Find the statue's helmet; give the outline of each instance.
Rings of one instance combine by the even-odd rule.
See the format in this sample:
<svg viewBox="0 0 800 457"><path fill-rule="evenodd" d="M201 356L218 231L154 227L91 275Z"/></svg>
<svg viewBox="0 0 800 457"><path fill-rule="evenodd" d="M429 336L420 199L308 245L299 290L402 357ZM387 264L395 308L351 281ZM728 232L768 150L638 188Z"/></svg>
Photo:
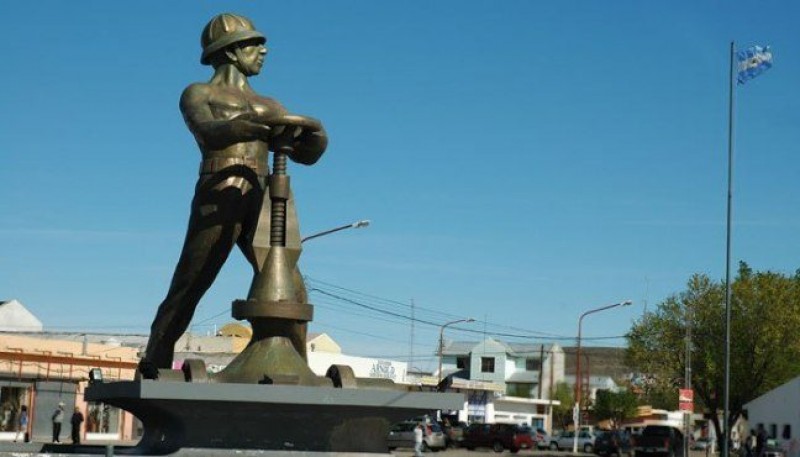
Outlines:
<svg viewBox="0 0 800 457"><path fill-rule="evenodd" d="M216 52L221 50L228 46L238 42L250 40L257 40L262 44L266 42L265 36L256 30L252 22L248 19L242 16L230 13L224 13L216 16L210 20L203 30L201 37L201 43L203 50L201 58L201 62L204 66L210 64L209 57Z"/></svg>

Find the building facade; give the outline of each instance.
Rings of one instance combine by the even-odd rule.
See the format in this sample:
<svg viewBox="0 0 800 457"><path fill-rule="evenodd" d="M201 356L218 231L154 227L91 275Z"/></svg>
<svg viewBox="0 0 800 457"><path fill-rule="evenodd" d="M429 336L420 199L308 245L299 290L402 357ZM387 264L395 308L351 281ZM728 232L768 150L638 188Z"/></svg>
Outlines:
<svg viewBox="0 0 800 457"><path fill-rule="evenodd" d="M771 439L774 439L783 444L792 444L795 450L800 448L800 407L800 377L797 377L749 402L744 405L749 426L753 429L763 428Z"/></svg>
<svg viewBox="0 0 800 457"><path fill-rule="evenodd" d="M138 360L137 349L121 346L116 340L109 343L92 343L83 335L73 335L72 339L65 336L61 339L49 335L45 337L31 334L20 335L0 332L0 440L10 441L16 438L20 412L23 405L27 408L29 418L28 433L32 440L48 442L52 439L51 414L63 402L67 425L73 411L77 408L85 418L81 431L84 441L101 440L132 440L138 437L139 422L130 414L109 405L89 403L84 400L84 392L87 385L89 370L99 367L107 380L129 380L133 378ZM66 443L69 433L69 426L65 425L60 438Z"/></svg>
<svg viewBox="0 0 800 457"><path fill-rule="evenodd" d="M552 429L552 397L556 385L564 380L564 353L560 346L511 343L506 343L490 338L475 342L457 341L444 343L441 355L442 369L438 376L449 381L450 390L465 390L467 398L466 420L470 422L486 422L523 423L548 430ZM462 388L465 383L472 388Z"/></svg>

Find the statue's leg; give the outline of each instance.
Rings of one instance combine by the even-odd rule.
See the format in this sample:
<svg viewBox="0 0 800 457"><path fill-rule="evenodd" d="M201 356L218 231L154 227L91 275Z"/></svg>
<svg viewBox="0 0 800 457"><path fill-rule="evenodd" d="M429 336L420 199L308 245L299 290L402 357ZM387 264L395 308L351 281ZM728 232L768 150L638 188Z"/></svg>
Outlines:
<svg viewBox="0 0 800 457"><path fill-rule="evenodd" d="M301 321L294 321L291 339L294 346L303 359L307 360L307 353L306 349L307 337L307 331L308 323ZM293 274L293 280L297 296L297 303L308 303L307 298L307 294L303 279L298 267L295 267Z"/></svg>
<svg viewBox="0 0 800 457"><path fill-rule="evenodd" d="M160 368L169 368L173 359L174 345L189 325L197 305L216 277L241 233L241 212L243 201L242 190L236 186L224 186L225 181L211 188L209 178L199 183L192 205L192 209L184 246L166 297L159 307L153 322L144 360Z"/></svg>

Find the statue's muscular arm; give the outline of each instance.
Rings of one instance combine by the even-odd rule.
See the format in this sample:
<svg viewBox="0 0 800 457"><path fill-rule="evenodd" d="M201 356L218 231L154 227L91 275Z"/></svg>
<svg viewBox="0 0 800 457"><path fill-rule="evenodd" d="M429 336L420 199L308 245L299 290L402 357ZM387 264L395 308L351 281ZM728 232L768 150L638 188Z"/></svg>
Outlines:
<svg viewBox="0 0 800 457"><path fill-rule="evenodd" d="M267 124L254 122L252 113L237 114L235 107L231 107L233 112L226 116L215 115L211 108L212 100L217 94L218 89L207 84L193 84L185 89L180 100L180 108L187 125L201 146L211 149L222 149L234 144L259 140L269 142L271 129Z"/></svg>
<svg viewBox="0 0 800 457"><path fill-rule="evenodd" d="M321 125L319 130L313 131L304 130L299 136L295 144L295 153L291 158L296 162L306 165L311 165L317 162L324 152L328 143L327 134Z"/></svg>
<svg viewBox="0 0 800 457"><path fill-rule="evenodd" d="M276 128L276 126L293 125L288 119L293 116L285 116L290 114L281 103L269 97L256 96L252 101L256 113L252 115L246 114L241 116L242 119L248 119L261 124L272 126L272 134L269 148L274 151L274 146L290 141L294 150L289 157L295 162L307 165L311 165L317 162L326 149L328 141L326 132L320 123L315 128L303 127L298 135L288 138L283 135L293 135L292 129Z"/></svg>

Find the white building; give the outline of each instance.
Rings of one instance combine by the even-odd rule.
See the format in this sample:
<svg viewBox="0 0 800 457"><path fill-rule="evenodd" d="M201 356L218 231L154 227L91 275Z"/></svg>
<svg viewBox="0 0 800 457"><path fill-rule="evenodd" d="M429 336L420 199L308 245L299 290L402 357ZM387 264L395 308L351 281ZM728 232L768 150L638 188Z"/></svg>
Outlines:
<svg viewBox="0 0 800 457"><path fill-rule="evenodd" d="M588 395L591 401L596 400L597 390L607 390L613 392L618 392L621 390L618 384L609 376L588 376ZM564 382L571 386L575 386L575 381L576 379L574 375L566 375L564 378ZM587 388L586 383L586 378L582 376L583 379L582 383L583 387L581 389L584 394L581 398L585 398Z"/></svg>
<svg viewBox="0 0 800 457"><path fill-rule="evenodd" d="M800 435L800 377L797 377L782 385L745 404L744 409L747 414L749 427L756 430L761 426L765 429L770 438L786 443L797 440Z"/></svg>
<svg viewBox="0 0 800 457"><path fill-rule="evenodd" d="M320 334L310 334L307 343L307 356L309 366L313 372L319 376L324 376L331 365L345 365L351 367L356 377L363 378L389 379L397 383L408 383L407 374L408 366L407 362L346 355L342 353L341 347L331 338L326 333Z"/></svg>
<svg viewBox="0 0 800 457"><path fill-rule="evenodd" d="M356 377L367 378L389 379L397 383L408 383L407 374L407 362L354 356L343 354L340 346L326 333L309 333L306 344L308 365L315 374L324 377L331 365L345 365L352 368ZM196 358L203 359L209 371L218 373L248 344L251 335L249 327L236 323L225 325L216 335L207 336L185 333L176 344L175 360L173 362L173 369L180 369L185 359Z"/></svg>
<svg viewBox="0 0 800 457"><path fill-rule="evenodd" d="M0 331L11 332L40 332L44 329L42 322L24 306L18 301L13 299L6 301L0 301Z"/></svg>
<svg viewBox="0 0 800 457"><path fill-rule="evenodd" d="M546 345L507 343L490 338L477 342L446 342L442 352L442 372L436 374L449 380L450 391L464 391L467 398L467 409L459 413L459 420L490 423L498 422L513 423L525 423L535 427L552 429L552 393L557 383L564 381L564 351L557 345Z"/></svg>

